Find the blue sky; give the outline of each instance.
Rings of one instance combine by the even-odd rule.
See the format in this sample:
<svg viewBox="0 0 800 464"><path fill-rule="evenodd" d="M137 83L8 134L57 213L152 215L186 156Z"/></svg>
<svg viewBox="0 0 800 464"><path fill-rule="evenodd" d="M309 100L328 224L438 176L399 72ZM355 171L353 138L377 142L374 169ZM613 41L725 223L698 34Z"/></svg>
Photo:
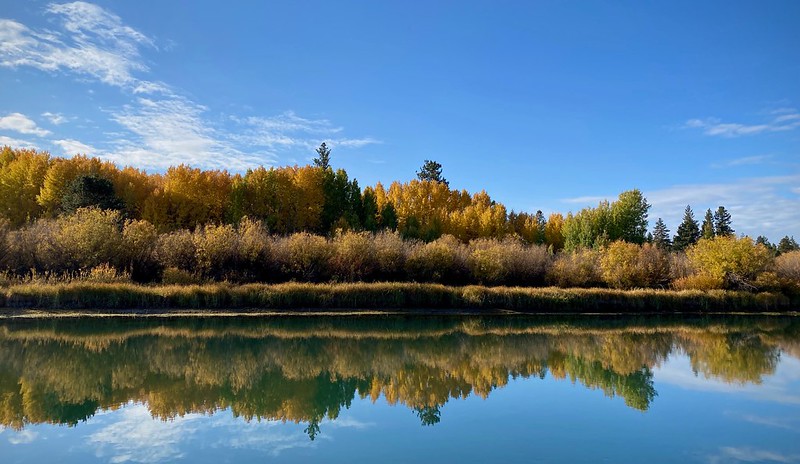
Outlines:
<svg viewBox="0 0 800 464"><path fill-rule="evenodd" d="M439 160L452 187L486 191L515 210L574 211L632 188L641 188L652 205L651 222L662 216L674 234L686 203L691 203L699 220L706 209L724 205L732 212L736 232L766 235L774 241L787 234L800 238L800 15L800 1L686 2L372 2L368 1L172 2L157 1L74 3L0 0L0 145L33 146L63 157L80 152L155 171L180 163L239 172L255 165L307 164L322 140L333 146L333 165L344 168L363 185L411 179L425 158Z"/></svg>

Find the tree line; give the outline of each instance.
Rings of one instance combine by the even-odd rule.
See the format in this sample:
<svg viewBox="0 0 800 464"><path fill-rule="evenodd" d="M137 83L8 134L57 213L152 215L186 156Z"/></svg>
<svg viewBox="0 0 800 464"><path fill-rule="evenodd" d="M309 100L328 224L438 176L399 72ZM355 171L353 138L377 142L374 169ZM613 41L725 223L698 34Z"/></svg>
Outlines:
<svg viewBox="0 0 800 464"><path fill-rule="evenodd" d="M623 191L616 200L563 215L509 211L486 193L451 189L438 162L426 160L413 181L361 188L344 170L331 168L331 150L323 142L312 165L277 168L258 167L239 175L181 165L155 174L80 155L61 159L39 151L4 147L0 152L0 268L10 276L53 275L126 275L138 281L192 282L205 280L260 281L314 281L405 280L462 284L644 287L792 289L797 285L798 244L789 236L774 245L764 238L735 237L730 214L725 207L707 211L701 226L689 205L674 237L661 217L648 232L649 203L639 190Z"/></svg>

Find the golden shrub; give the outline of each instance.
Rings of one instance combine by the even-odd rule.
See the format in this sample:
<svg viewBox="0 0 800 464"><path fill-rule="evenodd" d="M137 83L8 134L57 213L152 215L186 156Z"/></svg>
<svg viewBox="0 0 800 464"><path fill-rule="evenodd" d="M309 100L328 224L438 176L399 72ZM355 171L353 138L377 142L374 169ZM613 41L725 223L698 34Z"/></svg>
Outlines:
<svg viewBox="0 0 800 464"><path fill-rule="evenodd" d="M547 281L552 284L557 286L566 288L571 287L585 287L596 286L602 282L602 277L600 273L600 256L599 252L593 249L582 248L571 252L560 253L556 258L555 261L547 274Z"/></svg>
<svg viewBox="0 0 800 464"><path fill-rule="evenodd" d="M749 237L719 236L710 239L702 239L687 251L688 258L697 273L706 275L725 282L730 286L748 285L762 272L768 267L772 260L769 250L764 246L756 243Z"/></svg>
<svg viewBox="0 0 800 464"><path fill-rule="evenodd" d="M331 262L331 271L336 280L353 281L371 280L380 266L377 260L375 248L371 234L366 232L345 232L338 235L332 240L333 254Z"/></svg>
<svg viewBox="0 0 800 464"><path fill-rule="evenodd" d="M725 284L724 280L715 276L707 274L694 274L685 277L679 278L673 281L672 285L675 290L709 290L722 289Z"/></svg>

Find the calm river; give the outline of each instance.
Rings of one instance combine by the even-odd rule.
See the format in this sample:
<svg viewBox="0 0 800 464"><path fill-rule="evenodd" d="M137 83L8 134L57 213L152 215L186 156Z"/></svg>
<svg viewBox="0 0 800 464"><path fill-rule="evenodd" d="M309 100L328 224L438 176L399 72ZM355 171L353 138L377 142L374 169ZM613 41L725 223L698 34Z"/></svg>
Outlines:
<svg viewBox="0 0 800 464"><path fill-rule="evenodd" d="M565 462L800 463L800 317L742 317L679 319L651 317L634 319L495 317L333 317L23 320L0 322L0 462L112 463L221 462Z"/></svg>

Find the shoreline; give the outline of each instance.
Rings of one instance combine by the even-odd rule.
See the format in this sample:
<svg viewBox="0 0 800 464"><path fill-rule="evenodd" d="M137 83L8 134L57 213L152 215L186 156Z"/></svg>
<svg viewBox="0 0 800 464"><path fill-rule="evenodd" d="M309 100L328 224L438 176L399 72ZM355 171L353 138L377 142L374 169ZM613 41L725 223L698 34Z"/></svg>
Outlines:
<svg viewBox="0 0 800 464"><path fill-rule="evenodd" d="M792 314L800 311L800 297L774 293L754 293L721 290L705 291L656 290L652 289L624 290L595 288L447 286L436 284L402 283L333 283L319 284L297 283L236 285L224 283L197 285L142 285L127 283L99 283L74 282L51 284L33 283L21 284L0 288L0 318L114 316L123 317L168 317L241 316L264 317L293 315L306 316L406 315L411 316L438 315L498 315L535 314L548 315L571 314L602 315L673 314Z"/></svg>

